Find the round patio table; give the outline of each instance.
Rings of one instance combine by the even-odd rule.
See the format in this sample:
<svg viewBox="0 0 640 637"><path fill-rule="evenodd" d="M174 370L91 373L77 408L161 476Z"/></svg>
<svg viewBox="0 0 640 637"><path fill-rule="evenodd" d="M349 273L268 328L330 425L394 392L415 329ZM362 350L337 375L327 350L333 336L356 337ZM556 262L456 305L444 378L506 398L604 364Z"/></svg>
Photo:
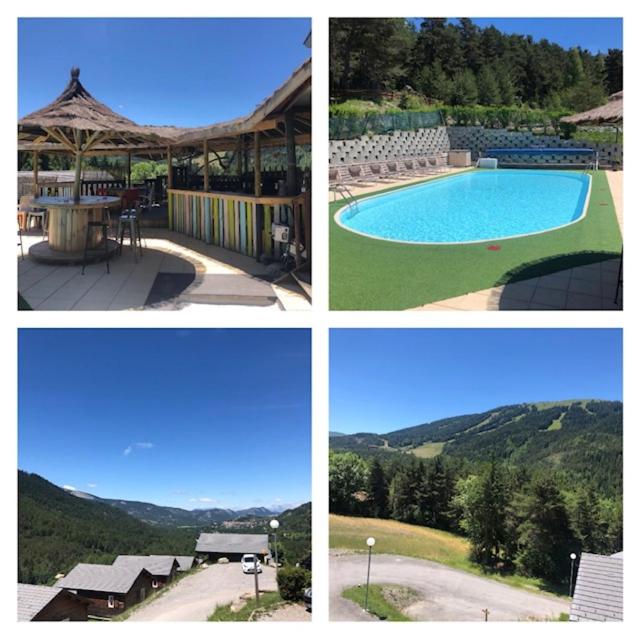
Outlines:
<svg viewBox="0 0 640 637"><path fill-rule="evenodd" d="M48 241L44 241L33 246L30 250L30 255L39 260L48 262L75 263L82 261L85 245L88 223L92 221L102 221L105 208L119 207L121 201L119 197L107 196L82 196L78 202L71 197L55 197L43 196L33 200L33 206L47 209L48 223ZM102 233L99 227L94 232L90 233L88 249L96 249L102 242ZM113 246L109 245L109 251L113 251ZM108 244L115 243L109 240Z"/></svg>

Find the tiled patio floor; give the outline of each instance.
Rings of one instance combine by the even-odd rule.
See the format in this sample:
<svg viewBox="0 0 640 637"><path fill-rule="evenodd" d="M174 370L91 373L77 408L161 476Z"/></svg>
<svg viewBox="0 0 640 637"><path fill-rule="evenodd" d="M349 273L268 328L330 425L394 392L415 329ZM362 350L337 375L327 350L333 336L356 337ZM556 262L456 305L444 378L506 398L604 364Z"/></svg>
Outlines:
<svg viewBox="0 0 640 637"><path fill-rule="evenodd" d="M605 261L561 271L546 275L472 293L415 308L419 310L439 311L454 310L622 310L622 292L615 303L620 259L612 259Z"/></svg>
<svg viewBox="0 0 640 637"><path fill-rule="evenodd" d="M27 303L35 310L108 310L145 309L202 311L213 306L232 305L263 310L308 310L311 306L306 298L289 287L273 285L266 280L273 278L272 270L251 258L225 250L167 230L147 228L144 233L146 245L142 259L135 263L131 250L125 245L122 255L111 261L111 273L107 274L104 262L88 265L83 276L80 266L53 266L36 263L27 256L22 261L18 247L18 289ZM186 285L192 278L193 282L172 298L166 298L152 305L147 305L150 291ZM31 245L40 241L42 237L38 234L23 237L25 256Z"/></svg>

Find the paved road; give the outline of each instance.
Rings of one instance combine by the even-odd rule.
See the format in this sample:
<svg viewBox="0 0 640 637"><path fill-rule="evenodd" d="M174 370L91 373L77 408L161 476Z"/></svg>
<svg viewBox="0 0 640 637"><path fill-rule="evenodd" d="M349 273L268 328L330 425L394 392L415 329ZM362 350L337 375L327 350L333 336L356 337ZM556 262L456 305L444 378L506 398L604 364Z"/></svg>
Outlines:
<svg viewBox="0 0 640 637"><path fill-rule="evenodd" d="M453 621L480 621L484 619L482 609L489 608L489 621L513 621L518 620L556 618L563 612L569 613L569 603L554 596L530 592L425 560L391 555L373 555L371 569L371 582L379 584L397 584L407 586L417 591L422 599L405 609L405 613L414 620ZM367 555L340 551L330 551L330 620L335 621L365 621L373 619L357 605L340 597L345 588L366 582Z"/></svg>
<svg viewBox="0 0 640 637"><path fill-rule="evenodd" d="M266 615L261 616L258 621L272 622L289 621L293 621L297 622L302 621L312 621L312 614L306 610L304 604L300 603L291 603L277 609Z"/></svg>
<svg viewBox="0 0 640 637"><path fill-rule="evenodd" d="M130 615L129 621L205 621L218 605L228 604L238 599L241 595L254 593L254 575L243 574L240 563L210 565L206 568L198 569L197 573L185 577L172 588ZM259 576L260 590L276 590L275 569L266 567Z"/></svg>

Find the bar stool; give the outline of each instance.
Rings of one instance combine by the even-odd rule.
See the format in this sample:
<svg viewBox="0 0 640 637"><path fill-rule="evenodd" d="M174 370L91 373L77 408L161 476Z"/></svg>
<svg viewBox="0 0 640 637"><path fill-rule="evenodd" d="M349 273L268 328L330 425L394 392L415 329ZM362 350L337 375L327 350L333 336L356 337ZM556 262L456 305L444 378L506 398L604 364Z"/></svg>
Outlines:
<svg viewBox="0 0 640 637"><path fill-rule="evenodd" d="M136 207L123 210L119 218L118 223L117 237L119 237L119 254L122 254L125 231L129 231L130 245L134 256L134 260L137 264L137 249L141 258L143 254L142 249L142 241L139 222L140 212Z"/></svg>
<svg viewBox="0 0 640 637"><path fill-rule="evenodd" d="M96 228L101 228L102 232L102 240L101 242L104 246L107 274L110 274L110 264L109 266L110 255L108 245L108 235L109 223L103 211L103 217L101 221L89 221L87 225L81 275L84 275L87 262L87 258L89 250L89 242L92 231Z"/></svg>

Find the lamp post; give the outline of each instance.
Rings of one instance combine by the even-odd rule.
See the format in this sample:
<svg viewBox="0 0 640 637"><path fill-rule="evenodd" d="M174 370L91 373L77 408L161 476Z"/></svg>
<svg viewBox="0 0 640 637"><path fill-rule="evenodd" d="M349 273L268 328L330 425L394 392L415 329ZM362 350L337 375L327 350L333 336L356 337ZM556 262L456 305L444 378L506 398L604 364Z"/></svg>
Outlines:
<svg viewBox="0 0 640 637"><path fill-rule="evenodd" d="M577 556L574 552L570 554L571 564L570 579L569 596L572 597L573 589L573 582L574 566Z"/></svg>
<svg viewBox="0 0 640 637"><path fill-rule="evenodd" d="M370 577L370 570L372 549L375 544L375 538L369 537L366 541L367 545L369 549L368 554L368 560L367 577L365 595L365 602L364 607L365 611L368 611L368 596Z"/></svg>
<svg viewBox="0 0 640 637"><path fill-rule="evenodd" d="M279 527L279 522L276 518L270 521L270 526L274 533L275 560L276 576L277 578L278 566L278 556L277 535L277 531Z"/></svg>
<svg viewBox="0 0 640 637"><path fill-rule="evenodd" d="M258 569L258 555L257 552L254 556L254 583L255 589L256 609L259 605L259 592Z"/></svg>

